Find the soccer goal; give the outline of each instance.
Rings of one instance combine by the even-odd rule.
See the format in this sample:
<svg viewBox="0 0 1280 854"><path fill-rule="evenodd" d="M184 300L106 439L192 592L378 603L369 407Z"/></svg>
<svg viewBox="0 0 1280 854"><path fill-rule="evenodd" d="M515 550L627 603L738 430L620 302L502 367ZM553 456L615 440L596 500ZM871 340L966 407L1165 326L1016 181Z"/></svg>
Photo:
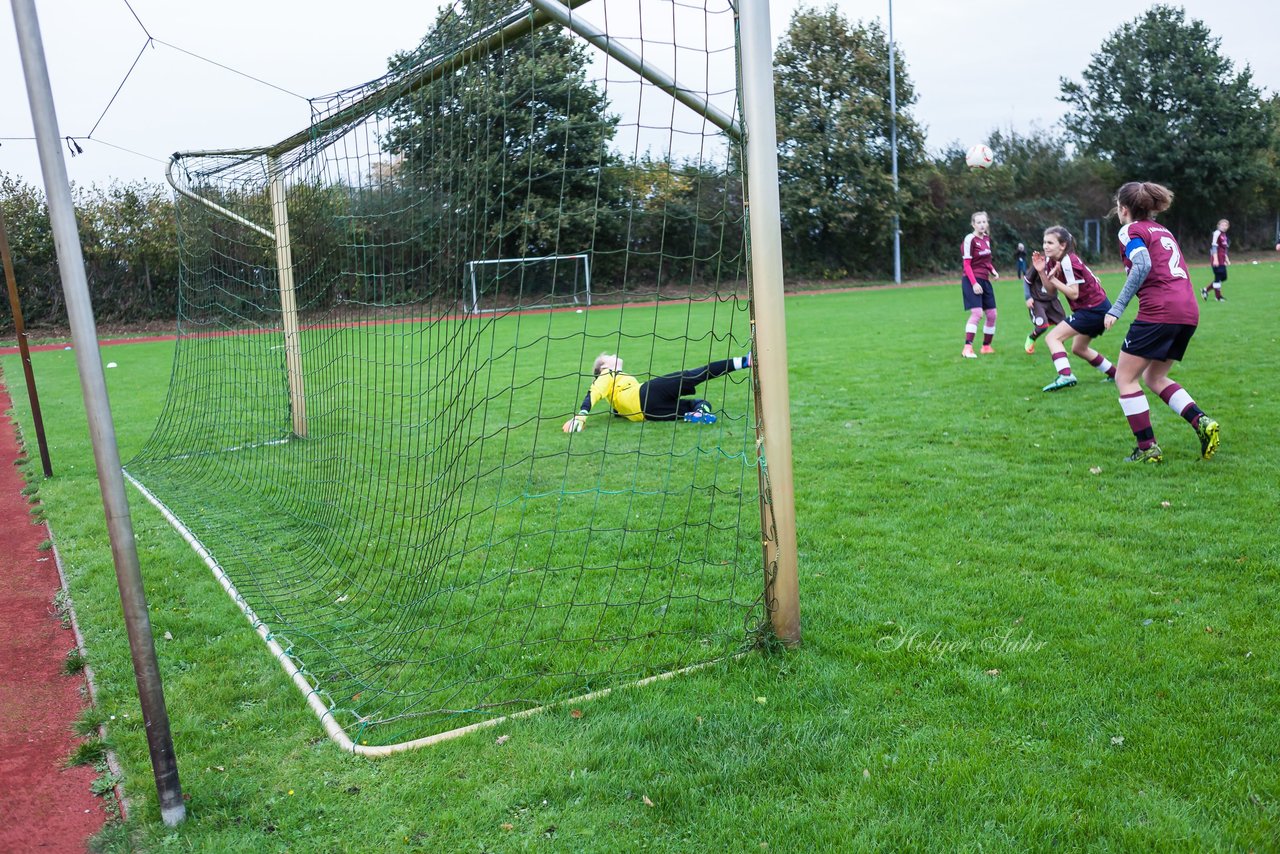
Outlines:
<svg viewBox="0 0 1280 854"><path fill-rule="evenodd" d="M526 258L505 258L467 262L467 279L464 291L465 310L470 313L494 312L586 306L591 306L590 255L576 254Z"/></svg>
<svg viewBox="0 0 1280 854"><path fill-rule="evenodd" d="M371 756L423 745L518 716L735 658L773 636L793 645L800 635L768 7L762 0L457 0L419 43L392 57L387 76L314 101L311 125L271 146L175 154L167 173L177 194L181 281L179 331L172 381L157 428L127 469L129 478L190 542L342 748ZM602 403L580 433L561 430L582 406L597 355L616 352L638 379L738 358L751 351L752 366L718 376L697 389L719 415L714 424L614 418ZM518 310L590 304L591 312Z"/></svg>

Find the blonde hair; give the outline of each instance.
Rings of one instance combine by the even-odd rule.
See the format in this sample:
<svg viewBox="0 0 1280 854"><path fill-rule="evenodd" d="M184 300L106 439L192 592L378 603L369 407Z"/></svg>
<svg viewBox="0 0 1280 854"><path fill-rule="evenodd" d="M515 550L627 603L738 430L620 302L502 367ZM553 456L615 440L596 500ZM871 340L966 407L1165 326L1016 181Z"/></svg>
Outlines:
<svg viewBox="0 0 1280 854"><path fill-rule="evenodd" d="M606 367L608 365L612 364L612 370L620 371L622 367L622 360L615 354L611 354L606 352L599 355L595 360L593 366L593 376L599 376Z"/></svg>
<svg viewBox="0 0 1280 854"><path fill-rule="evenodd" d="M971 216L971 226L975 224L977 217L981 216L989 218L988 214L984 209L979 211L975 211Z"/></svg>

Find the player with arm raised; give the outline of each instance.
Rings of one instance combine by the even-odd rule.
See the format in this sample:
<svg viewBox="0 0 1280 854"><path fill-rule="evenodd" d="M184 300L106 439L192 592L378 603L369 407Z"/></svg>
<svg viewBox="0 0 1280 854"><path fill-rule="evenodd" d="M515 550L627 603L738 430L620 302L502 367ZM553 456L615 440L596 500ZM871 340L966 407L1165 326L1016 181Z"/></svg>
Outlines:
<svg viewBox="0 0 1280 854"><path fill-rule="evenodd" d="M964 273L961 284L964 308L969 311L962 357L977 358L972 346L977 332L979 319L985 314L983 343L980 352L984 354L995 353L991 345L995 333L997 312L994 291L990 281L999 277L994 267L989 228L989 219L986 211L978 211L971 215L972 232L965 237L962 246L962 257Z"/></svg>
<svg viewBox="0 0 1280 854"><path fill-rule="evenodd" d="M1123 313L1129 301L1136 295L1140 306L1121 348L1115 377L1122 409L1138 444L1126 461L1158 463L1163 459L1152 428L1148 403L1138 378L1193 427L1199 439L1202 459L1211 459L1219 446L1219 425L1199 408L1188 392L1167 376L1174 361L1181 361L1198 324L1199 308L1179 245L1171 232L1152 219L1171 205L1174 196L1166 187L1150 182L1128 182L1116 194L1117 213L1121 224L1119 239L1128 272L1127 280L1106 316L1105 325L1109 329Z"/></svg>
<svg viewBox="0 0 1280 854"><path fill-rule="evenodd" d="M1041 391L1050 392L1076 385L1077 381L1071 369L1065 346L1066 339L1073 338L1072 352L1096 368L1108 378L1113 379L1116 371L1113 364L1090 346L1092 339L1105 332L1105 315L1112 306L1098 279L1075 253L1075 240L1064 226L1053 226L1045 230L1043 238L1043 254L1036 252L1033 256L1033 265L1047 288L1052 288L1066 296L1073 315L1054 326L1046 337L1051 358L1059 376Z"/></svg>
<svg viewBox="0 0 1280 854"><path fill-rule="evenodd" d="M614 414L631 421L661 420L670 421L681 419L689 422L711 424L718 420L709 402L703 399L683 396L694 392L702 382L752 365L751 354L713 362L696 369L681 371L654 378L642 383L634 376L623 372L623 361L615 354L602 353L594 362L592 385L583 400L577 415L565 422L562 428L565 433L581 431L592 408L601 400L608 400Z"/></svg>
<svg viewBox="0 0 1280 854"><path fill-rule="evenodd" d="M1209 290L1212 289L1217 302L1225 301L1221 289L1227 278L1227 267L1230 263L1229 256L1229 249L1230 241L1227 233L1231 223L1226 219L1220 219L1211 239L1210 257L1214 280L1211 285L1201 289L1202 300L1207 300Z"/></svg>

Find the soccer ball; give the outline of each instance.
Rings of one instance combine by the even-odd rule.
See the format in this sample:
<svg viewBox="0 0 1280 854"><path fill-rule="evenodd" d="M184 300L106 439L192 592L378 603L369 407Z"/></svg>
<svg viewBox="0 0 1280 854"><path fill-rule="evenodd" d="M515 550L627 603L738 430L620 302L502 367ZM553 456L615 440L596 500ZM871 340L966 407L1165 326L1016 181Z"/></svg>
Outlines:
<svg viewBox="0 0 1280 854"><path fill-rule="evenodd" d="M987 145L979 144L971 147L966 154L966 163L972 170L985 169L991 166L993 162L993 154L991 150Z"/></svg>

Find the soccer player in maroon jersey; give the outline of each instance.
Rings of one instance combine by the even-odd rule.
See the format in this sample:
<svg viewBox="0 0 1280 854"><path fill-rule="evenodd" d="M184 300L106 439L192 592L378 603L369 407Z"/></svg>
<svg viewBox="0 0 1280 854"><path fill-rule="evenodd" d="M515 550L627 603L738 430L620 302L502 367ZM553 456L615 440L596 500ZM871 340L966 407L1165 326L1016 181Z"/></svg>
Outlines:
<svg viewBox="0 0 1280 854"><path fill-rule="evenodd" d="M979 320L985 314L983 342L980 352L984 354L995 353L991 345L995 333L997 312L994 291L990 281L1000 277L994 267L990 238L988 214L984 211L977 211L970 217L973 231L964 238L962 250L964 273L961 284L964 308L970 312L965 329L965 341L961 356L968 358L976 358L973 347Z"/></svg>
<svg viewBox="0 0 1280 854"><path fill-rule="evenodd" d="M1212 284L1200 290L1202 299L1207 300L1209 289L1213 290L1217 302L1225 301L1221 289L1222 284L1227 280L1227 267L1230 263L1228 253L1230 242L1227 232L1230 226L1229 221L1224 218L1219 221L1211 239L1210 254L1211 265L1214 277Z"/></svg>
<svg viewBox="0 0 1280 854"><path fill-rule="evenodd" d="M1047 340L1050 355L1058 374L1054 381L1044 387L1041 391L1050 392L1076 385L1077 381L1071 369L1065 346L1066 339L1073 338L1072 352L1089 363L1109 378L1114 379L1115 369L1111 362L1090 346L1091 340L1105 332L1105 316L1112 306L1098 279L1076 254L1074 238L1064 226L1052 226L1044 231L1042 253L1034 252L1032 262L1046 289L1052 288L1066 296L1073 315L1059 323L1048 333Z"/></svg>
<svg viewBox="0 0 1280 854"><path fill-rule="evenodd" d="M1122 345L1115 378L1121 406L1138 443L1126 462L1160 463L1163 457L1151 425L1148 403L1138 378L1193 427L1200 441L1202 459L1212 458L1219 445L1219 425L1198 407L1187 391L1167 376L1174 361L1181 361L1198 324L1199 308L1181 251L1172 233L1152 219L1170 206L1174 195L1165 187L1151 182L1127 182L1117 191L1116 202L1120 224L1119 239L1128 273L1124 286L1105 318L1105 328L1110 329L1136 294L1139 302L1139 310Z"/></svg>

